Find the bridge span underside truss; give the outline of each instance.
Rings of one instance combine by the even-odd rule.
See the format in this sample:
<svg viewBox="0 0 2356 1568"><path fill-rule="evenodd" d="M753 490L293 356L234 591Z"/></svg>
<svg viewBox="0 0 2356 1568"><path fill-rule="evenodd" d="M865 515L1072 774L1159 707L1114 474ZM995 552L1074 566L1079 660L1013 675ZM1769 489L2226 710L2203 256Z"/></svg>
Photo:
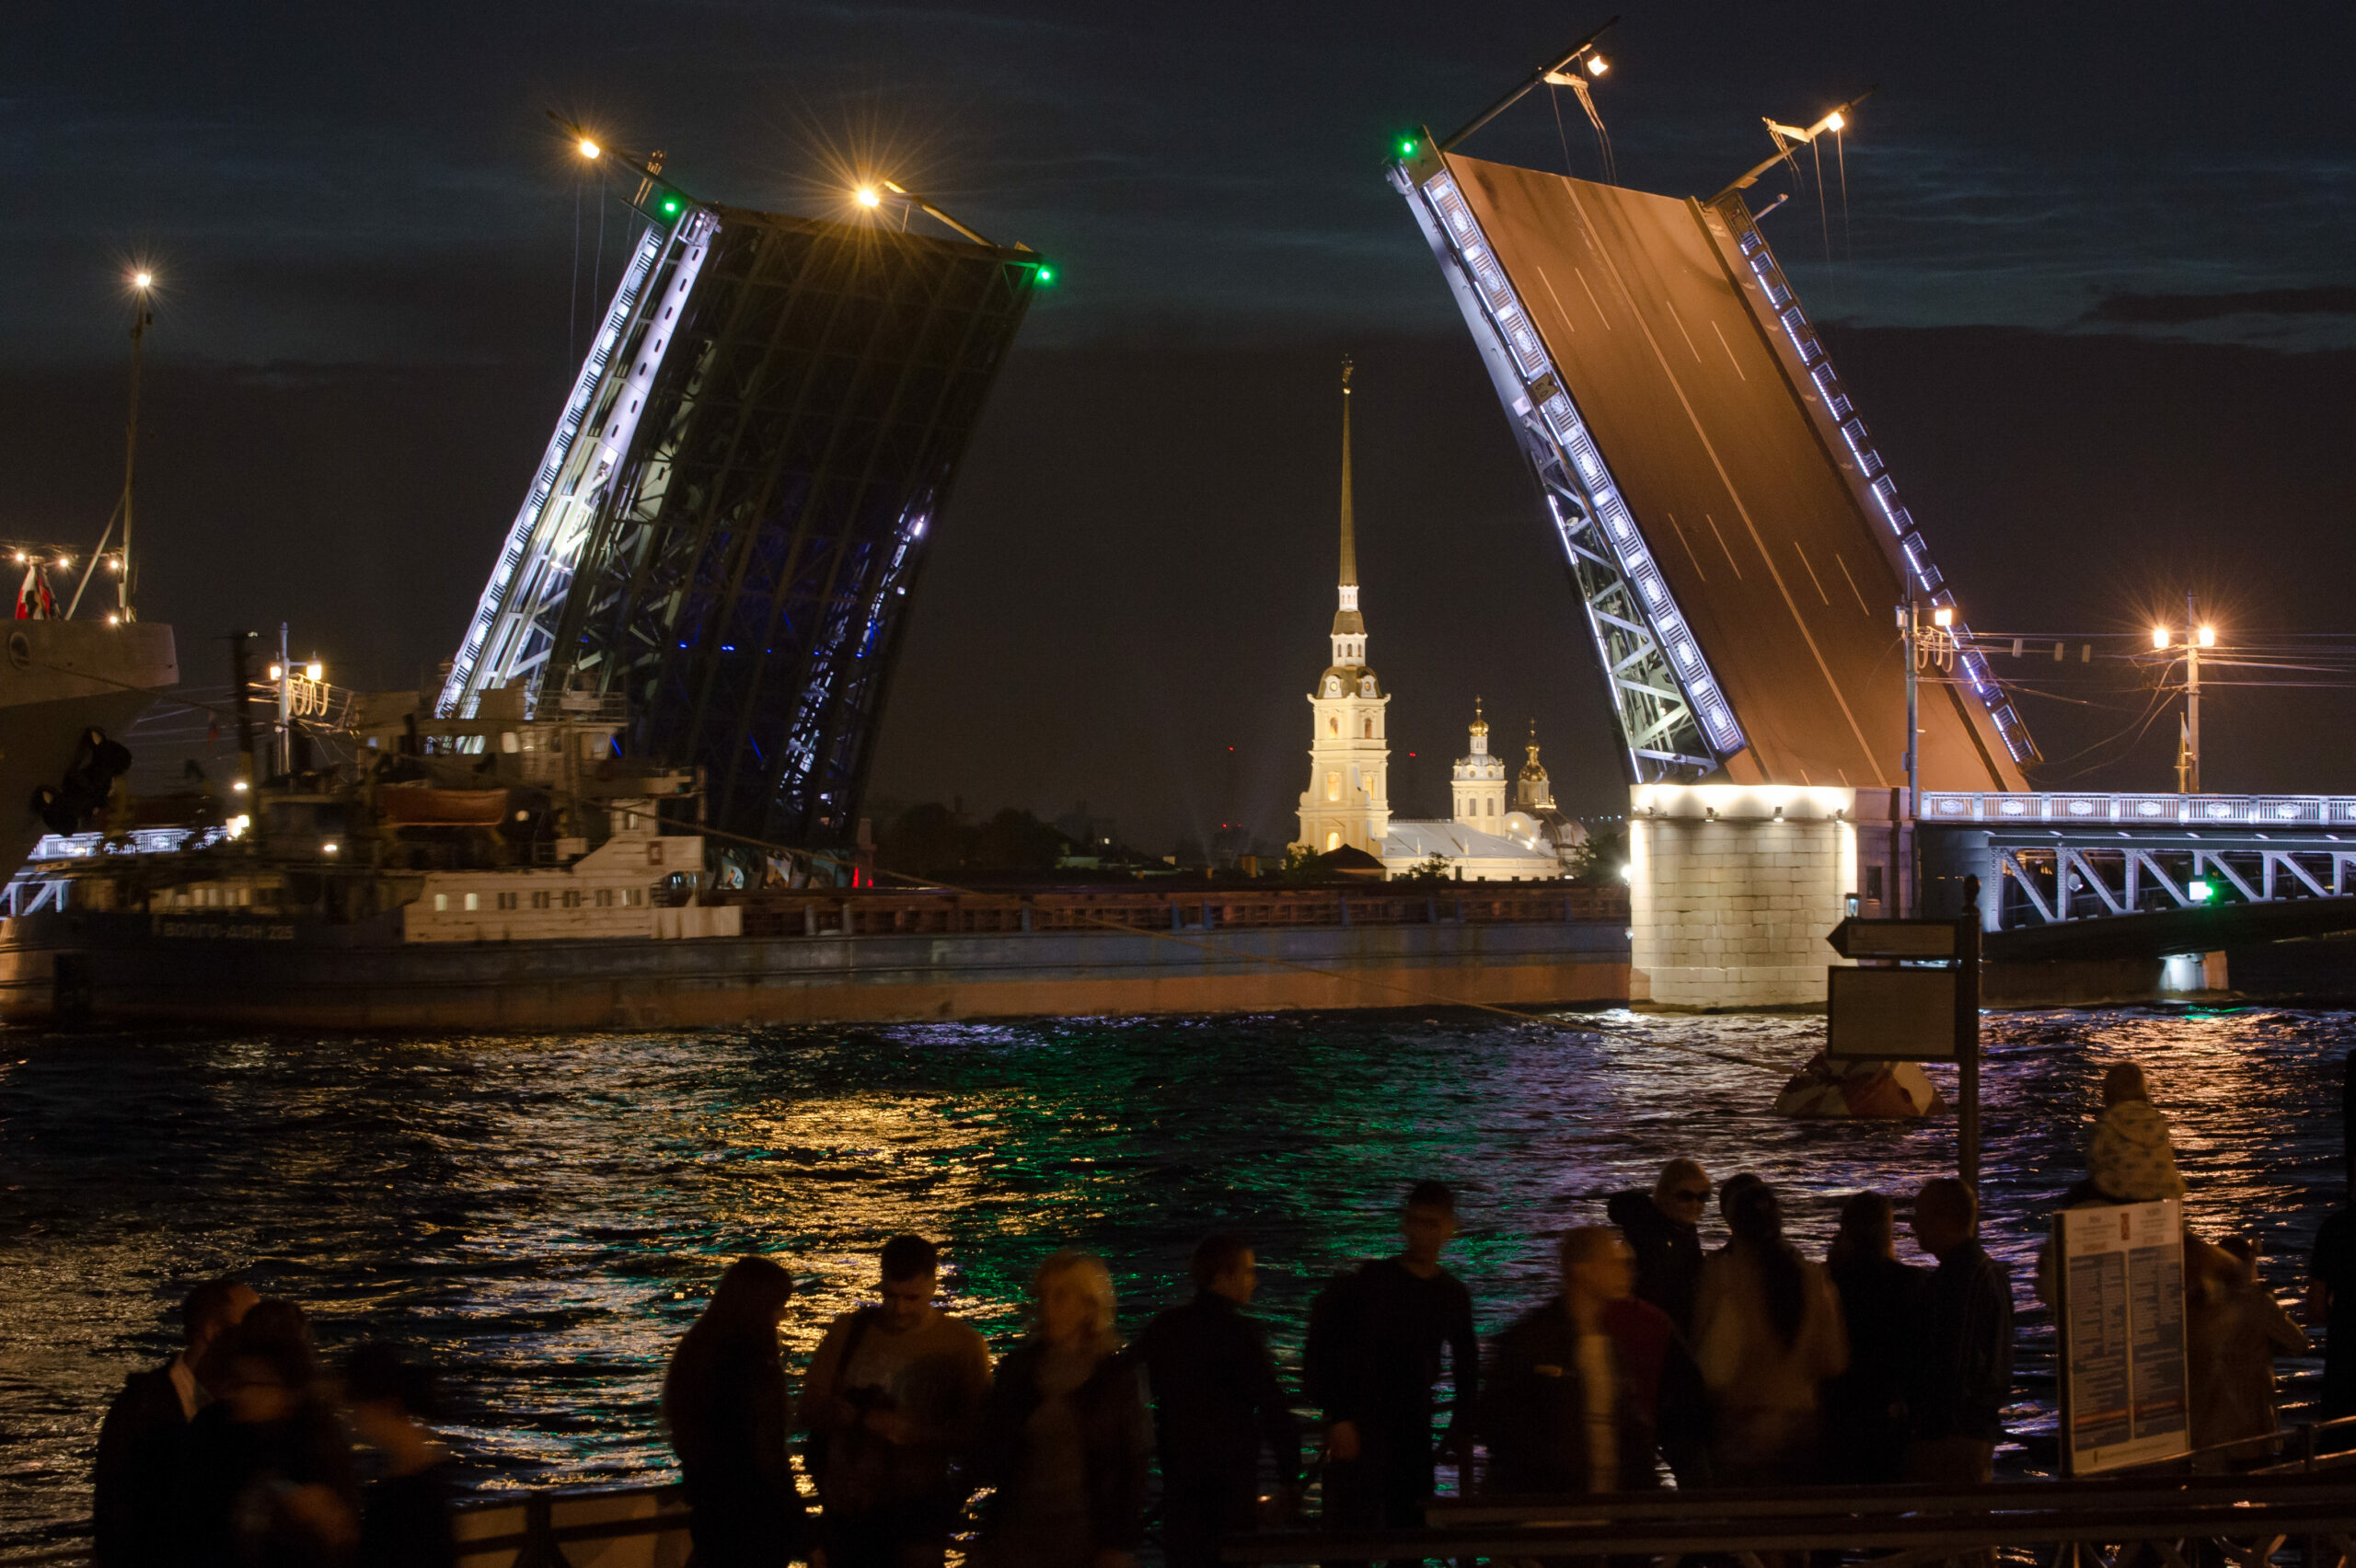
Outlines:
<svg viewBox="0 0 2356 1568"><path fill-rule="evenodd" d="M1467 320L1537 479L1581 594L1637 782L1721 774L1738 782L1886 788L1904 783L1904 689L1895 607L1911 591L1925 605L1954 601L1812 327L1739 196L1714 207L1431 151L1428 146L1393 171ZM2019 790L2035 748L1981 657L1966 653L1951 684L1923 690L1922 769L1926 787Z"/></svg>
<svg viewBox="0 0 2356 1568"><path fill-rule="evenodd" d="M1036 287L1037 256L1023 251L733 208L705 207L644 242L494 578L444 699L445 711L471 712L484 692L522 684L535 708L566 689L626 697L642 755L707 770L709 820L722 828L788 845L836 846L849 841L917 574L968 438Z"/></svg>

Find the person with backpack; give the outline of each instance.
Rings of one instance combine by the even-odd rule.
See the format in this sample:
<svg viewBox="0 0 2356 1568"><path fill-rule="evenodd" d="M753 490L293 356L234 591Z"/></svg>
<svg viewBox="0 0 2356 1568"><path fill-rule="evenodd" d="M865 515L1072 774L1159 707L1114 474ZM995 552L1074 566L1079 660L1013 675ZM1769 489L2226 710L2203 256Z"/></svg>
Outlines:
<svg viewBox="0 0 2356 1568"><path fill-rule="evenodd" d="M906 1234L889 1239L881 1252L881 1302L840 1316L830 1324L814 1357L803 1389L803 1410L809 1434L805 1459L823 1501L823 1539L830 1568L939 1568L964 1501L951 1468L974 1435L992 1368L979 1332L937 1309L939 1251L924 1238Z"/></svg>
<svg viewBox="0 0 2356 1568"><path fill-rule="evenodd" d="M1399 1223L1404 1244L1398 1255L1367 1262L1330 1283L1312 1303L1304 1366L1309 1401L1322 1410L1326 1422L1325 1522L1330 1528L1419 1528L1433 1486L1436 1457L1465 1458L1478 1395L1479 1351L1467 1287L1439 1264L1442 1252L1458 1229L1455 1195L1441 1182L1426 1181L1410 1189ZM1434 1389L1446 1351L1454 1393L1448 1430L1436 1453L1433 1438Z"/></svg>

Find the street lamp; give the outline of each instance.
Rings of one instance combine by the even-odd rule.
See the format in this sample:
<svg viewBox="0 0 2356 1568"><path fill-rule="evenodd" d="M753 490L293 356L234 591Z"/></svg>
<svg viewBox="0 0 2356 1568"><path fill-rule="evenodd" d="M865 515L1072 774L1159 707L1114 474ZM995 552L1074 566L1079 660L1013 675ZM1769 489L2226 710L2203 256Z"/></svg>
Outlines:
<svg viewBox="0 0 2356 1568"><path fill-rule="evenodd" d="M2216 627L2200 621L2193 594L2187 593L2187 620L2181 635L2187 670L2187 710L2181 721L2177 771L2179 794L2200 794L2200 650L2216 646ZM2170 627L2156 624L2152 630L2152 647L2156 651L2167 651L2176 644L2178 633Z"/></svg>
<svg viewBox="0 0 2356 1568"><path fill-rule="evenodd" d="M880 207L882 200L881 192L872 185L861 185L853 191L854 199L859 205L872 210Z"/></svg>
<svg viewBox="0 0 2356 1568"><path fill-rule="evenodd" d="M586 159L594 161L601 156L603 150L595 141L584 137L578 142L578 152Z"/></svg>

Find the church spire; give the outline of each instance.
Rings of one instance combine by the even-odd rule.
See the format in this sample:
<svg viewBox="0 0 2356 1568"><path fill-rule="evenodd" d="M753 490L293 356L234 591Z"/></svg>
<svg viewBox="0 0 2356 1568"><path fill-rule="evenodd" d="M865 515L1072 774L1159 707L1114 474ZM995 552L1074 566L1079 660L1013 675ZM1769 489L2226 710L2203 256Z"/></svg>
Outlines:
<svg viewBox="0 0 2356 1568"><path fill-rule="evenodd" d="M1363 640L1365 633L1364 620L1359 613L1353 498L1349 395L1354 363L1345 355L1342 363L1342 458L1340 504L1340 543L1338 604L1331 635L1337 639L1346 636ZM1337 650L1336 663L1357 663L1357 659L1344 660ZM1362 659L1362 640L1357 646Z"/></svg>

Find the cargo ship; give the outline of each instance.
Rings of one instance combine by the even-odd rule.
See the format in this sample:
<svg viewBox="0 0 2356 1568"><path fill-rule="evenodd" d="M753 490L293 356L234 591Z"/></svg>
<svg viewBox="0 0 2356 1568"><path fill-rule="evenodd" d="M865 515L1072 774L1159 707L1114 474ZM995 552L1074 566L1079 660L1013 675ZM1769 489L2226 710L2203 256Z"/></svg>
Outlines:
<svg viewBox="0 0 2356 1568"><path fill-rule="evenodd" d="M79 1020L398 1030L532 1031L1442 1005L1594 1006L1624 999L1628 978L1625 894L1564 884L1384 883L1285 888L1201 882L994 891L856 886L821 859L769 858L756 881L738 857L708 855L699 775L623 755L629 717L608 698L567 692L538 720L494 692L470 719L436 717L407 691L351 701L347 762L177 798L179 821L158 821L159 801L122 801L90 833L52 836L0 895L0 1020L38 1024Z"/></svg>

